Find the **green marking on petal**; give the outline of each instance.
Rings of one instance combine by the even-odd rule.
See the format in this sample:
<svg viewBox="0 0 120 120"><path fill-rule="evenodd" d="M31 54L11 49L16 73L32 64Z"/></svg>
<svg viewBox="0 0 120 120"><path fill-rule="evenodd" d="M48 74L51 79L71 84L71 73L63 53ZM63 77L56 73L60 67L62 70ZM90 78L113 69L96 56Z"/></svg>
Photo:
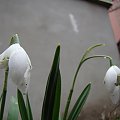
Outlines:
<svg viewBox="0 0 120 120"><path fill-rule="evenodd" d="M118 75L117 78L117 82L115 84L116 86L120 86L120 75Z"/></svg>
<svg viewBox="0 0 120 120"><path fill-rule="evenodd" d="M18 43L20 44L20 43L19 39L18 34L16 34L11 38L10 45Z"/></svg>

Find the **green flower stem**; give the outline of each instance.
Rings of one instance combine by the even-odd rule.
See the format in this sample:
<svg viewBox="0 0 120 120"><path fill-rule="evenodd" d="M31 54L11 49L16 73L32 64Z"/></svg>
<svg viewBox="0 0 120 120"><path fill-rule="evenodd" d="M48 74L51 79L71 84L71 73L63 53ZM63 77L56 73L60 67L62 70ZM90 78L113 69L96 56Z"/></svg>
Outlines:
<svg viewBox="0 0 120 120"><path fill-rule="evenodd" d="M93 49L101 46L105 46L105 44L96 44L96 45L89 47L85 52L81 60L82 62L86 57Z"/></svg>
<svg viewBox="0 0 120 120"><path fill-rule="evenodd" d="M83 62L84 60L91 51L95 48L100 47L98 46L103 46L106 44L96 44L96 45L89 47L85 52L82 57L76 72L73 80L72 89L71 87L70 91L67 101L64 114L63 119L64 120L66 120L69 107L69 106L71 99L74 87L74 86L76 79L77 75L82 64L82 60Z"/></svg>
<svg viewBox="0 0 120 120"><path fill-rule="evenodd" d="M4 119L3 118L4 110L6 98L7 88L8 74L9 71L8 66L5 71L5 78L3 87L2 98L1 104L0 115L0 120Z"/></svg>
<svg viewBox="0 0 120 120"><path fill-rule="evenodd" d="M4 94L1 94L0 99L0 103L3 95Z"/></svg>
<svg viewBox="0 0 120 120"><path fill-rule="evenodd" d="M85 56L83 56L80 62L74 77L72 87L70 90L69 97L68 95L67 103L65 109L63 120L66 120L69 108L69 107L71 100L74 88L77 76L80 69L83 63L88 60L92 58L103 57L101 58L109 59L110 65L110 66L114 65L112 63L112 58L110 56L102 55L96 55L85 58L86 57L87 53L86 56L84 53Z"/></svg>
<svg viewBox="0 0 120 120"><path fill-rule="evenodd" d="M6 90L7 92L7 86L8 76L9 68L7 67L5 71L5 77L3 90Z"/></svg>
<svg viewBox="0 0 120 120"><path fill-rule="evenodd" d="M109 61L110 67L113 65L112 58L110 56L102 55L94 55L89 57L88 57L84 59L81 63L82 64L89 59L94 58L99 58L97 57L101 58L99 57L106 59L110 60Z"/></svg>

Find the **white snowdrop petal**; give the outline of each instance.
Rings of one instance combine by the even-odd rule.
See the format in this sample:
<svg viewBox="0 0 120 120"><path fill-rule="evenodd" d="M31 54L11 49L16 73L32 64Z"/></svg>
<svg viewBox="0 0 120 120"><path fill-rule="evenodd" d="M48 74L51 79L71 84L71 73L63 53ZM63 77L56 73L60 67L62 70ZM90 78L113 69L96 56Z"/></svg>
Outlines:
<svg viewBox="0 0 120 120"><path fill-rule="evenodd" d="M26 89L24 93L26 93L27 92L30 81L30 73L31 67L29 65L24 75L25 83Z"/></svg>
<svg viewBox="0 0 120 120"><path fill-rule="evenodd" d="M107 72L104 79L104 83L109 92L113 92L114 88L116 87L115 84L117 80L117 74L113 67L110 67Z"/></svg>
<svg viewBox="0 0 120 120"><path fill-rule="evenodd" d="M4 51L4 57L8 57L9 58L12 52L16 51L17 50L22 49L22 47L17 43L18 44L14 44L12 45Z"/></svg>
<svg viewBox="0 0 120 120"><path fill-rule="evenodd" d="M12 81L16 84L18 88L21 92L25 93L27 89L29 84L28 83L30 80L30 75L28 75L31 73L27 72L30 73L28 74L26 74L26 79L25 76L26 71L28 71L29 71L31 67L30 68L31 64L30 59L27 58L29 58L27 54L24 50L25 49L21 49L14 51L11 55L9 61L9 75Z"/></svg>
<svg viewBox="0 0 120 120"><path fill-rule="evenodd" d="M0 56L0 69L4 69L7 65L8 61L7 57L5 57L5 52L3 52Z"/></svg>
<svg viewBox="0 0 120 120"><path fill-rule="evenodd" d="M117 75L120 74L120 70L117 66L113 66L113 69L116 71Z"/></svg>
<svg viewBox="0 0 120 120"><path fill-rule="evenodd" d="M23 49L19 44L14 44L12 45L3 52L0 56L0 69L3 69L8 66L7 65L10 55L15 51L18 50Z"/></svg>
<svg viewBox="0 0 120 120"><path fill-rule="evenodd" d="M27 54L23 48L17 43L12 45L4 51L0 56L0 69L6 68L8 65L9 69L9 78L16 84L18 89L22 92L24 93L27 92L27 89L29 85L30 77L30 71L32 68L31 62L28 55Z"/></svg>
<svg viewBox="0 0 120 120"><path fill-rule="evenodd" d="M113 92L111 94L110 92L110 97L112 101L113 104L117 104L119 102L120 96L119 90L119 86L116 86Z"/></svg>

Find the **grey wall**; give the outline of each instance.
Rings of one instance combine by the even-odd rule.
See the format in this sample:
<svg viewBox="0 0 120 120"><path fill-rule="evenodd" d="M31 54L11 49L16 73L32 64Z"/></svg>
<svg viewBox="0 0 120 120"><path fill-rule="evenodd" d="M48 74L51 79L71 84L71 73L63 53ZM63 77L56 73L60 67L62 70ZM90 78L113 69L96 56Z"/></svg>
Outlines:
<svg viewBox="0 0 120 120"><path fill-rule="evenodd" d="M99 48L92 52L92 54L105 54L110 55L113 59L115 64L119 65L119 56L108 16L107 9L103 7L96 5L91 4L85 1L77 0L22 0L0 0L0 53L5 50L9 44L10 37L17 32L19 34L21 43L29 55L31 59L33 68L31 75L31 81L29 89L30 99L32 106L35 120L39 119L41 109L47 77L49 73L53 58L55 49L57 44L60 43L61 45L61 61L60 66L62 77L62 88L61 109L62 114L63 112L69 90L72 83L73 76L75 72L77 66L84 51L90 46L99 43L105 43L107 46ZM71 106L74 105L73 104L84 87L90 82L92 83L92 88L82 116L83 118L88 120L86 112L90 120L90 115L96 120L95 116L92 112L96 111L97 116L101 117L100 116L101 111L112 104L109 98L106 90L103 85L103 81L105 73L109 67L108 61L103 59L95 59L89 61L85 63L80 72L77 78L77 80ZM8 92L8 103L9 101L9 96L14 95L16 91L15 86L11 81L9 81ZM4 74L2 70L0 72L0 79L3 79Z"/></svg>

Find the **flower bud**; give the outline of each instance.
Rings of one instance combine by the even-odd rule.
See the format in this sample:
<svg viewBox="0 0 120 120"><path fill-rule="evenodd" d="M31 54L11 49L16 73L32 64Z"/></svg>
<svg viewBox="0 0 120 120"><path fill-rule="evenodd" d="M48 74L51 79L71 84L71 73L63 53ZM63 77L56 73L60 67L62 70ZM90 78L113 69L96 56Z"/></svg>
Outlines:
<svg viewBox="0 0 120 120"><path fill-rule="evenodd" d="M23 48L18 44L13 44L0 55L0 68L6 68L8 65L9 69L9 77L17 86L17 87L21 92L26 93L29 85L30 77L30 70L32 69L31 62L27 54Z"/></svg>
<svg viewBox="0 0 120 120"><path fill-rule="evenodd" d="M120 74L120 69L116 66L111 66L106 73L104 80L104 83L107 89L110 94L111 99L114 104L117 104L119 101L120 100L119 95L120 91L119 93L119 81L118 77Z"/></svg>

